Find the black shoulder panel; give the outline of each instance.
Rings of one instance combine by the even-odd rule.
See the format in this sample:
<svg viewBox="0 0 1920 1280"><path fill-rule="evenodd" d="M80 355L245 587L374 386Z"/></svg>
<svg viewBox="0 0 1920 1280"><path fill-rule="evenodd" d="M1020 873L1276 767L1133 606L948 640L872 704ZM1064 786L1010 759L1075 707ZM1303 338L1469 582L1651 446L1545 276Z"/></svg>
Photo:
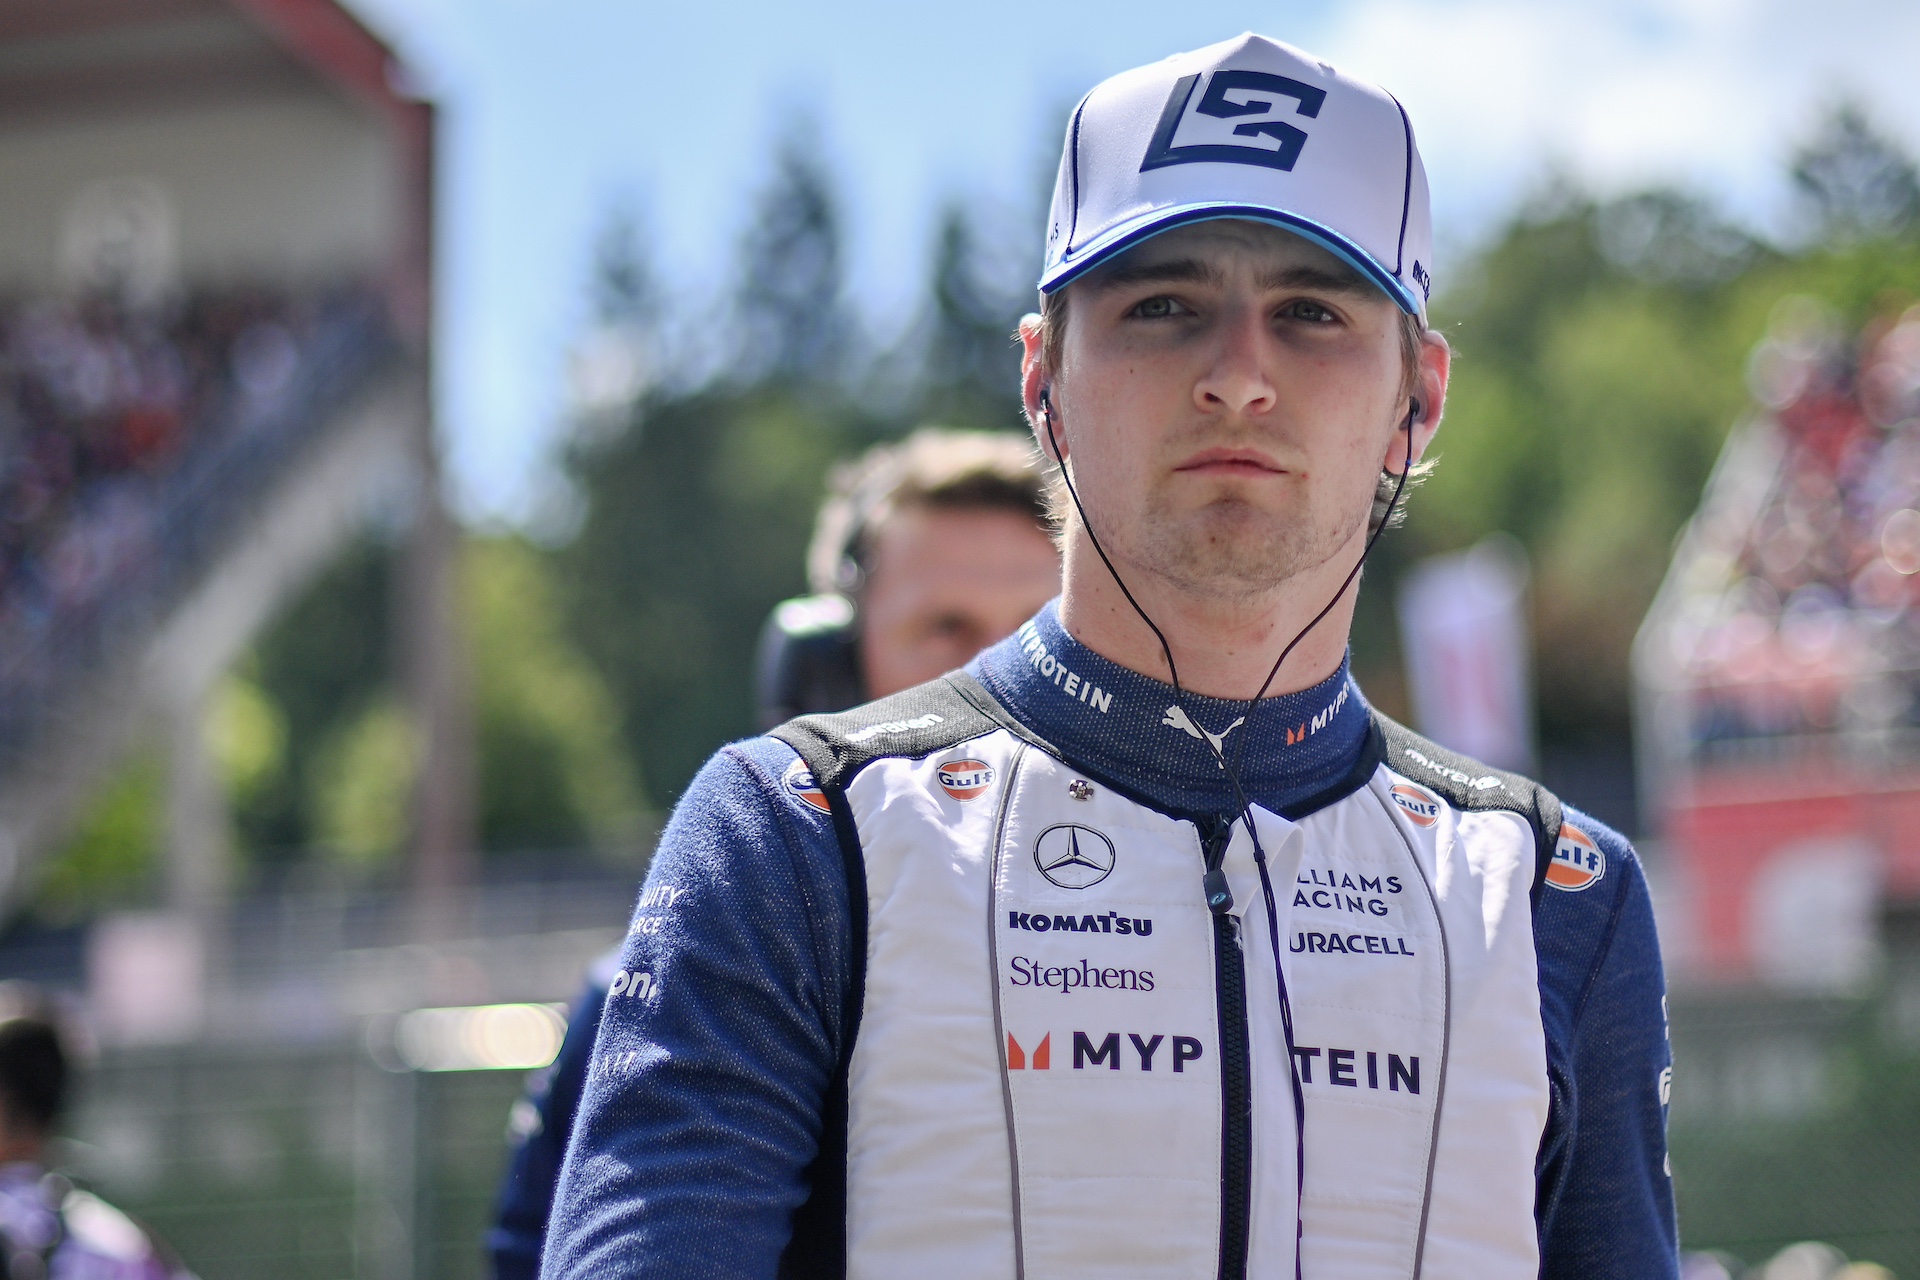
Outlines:
<svg viewBox="0 0 1920 1280"><path fill-rule="evenodd" d="M1536 837L1536 864L1532 893L1536 903L1564 821L1561 800L1540 785L1520 775L1487 766L1419 736L1376 710L1373 714L1375 730L1383 743L1386 766L1444 797L1456 809L1471 812L1501 810L1517 812L1533 826Z"/></svg>
<svg viewBox="0 0 1920 1280"><path fill-rule="evenodd" d="M979 684L958 672L842 713L803 716L777 727L769 734L793 747L805 762L828 801L843 861L849 904L850 968L836 1075L823 1102L820 1148L806 1175L809 1197L794 1211L791 1236L778 1268L780 1280L845 1277L846 1177L849 1069L863 1005L868 924L864 855L845 791L846 783L867 764L886 757L918 758L981 736L1001 726L987 709L999 710Z"/></svg>
<svg viewBox="0 0 1920 1280"><path fill-rule="evenodd" d="M771 735L789 744L803 757L818 782L829 794L845 784L863 767L875 760L889 757L918 758L992 732L1001 725L975 701L988 701L978 685L962 673L954 673L842 713L802 716L771 731Z"/></svg>

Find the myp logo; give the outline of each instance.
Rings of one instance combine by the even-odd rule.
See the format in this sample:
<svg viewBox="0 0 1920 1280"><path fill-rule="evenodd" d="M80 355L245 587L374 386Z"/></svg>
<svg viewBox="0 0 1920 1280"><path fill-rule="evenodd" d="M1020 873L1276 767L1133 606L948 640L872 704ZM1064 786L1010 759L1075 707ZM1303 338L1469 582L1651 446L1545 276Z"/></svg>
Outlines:
<svg viewBox="0 0 1920 1280"><path fill-rule="evenodd" d="M1212 72L1206 90L1189 112L1201 75L1183 76L1172 89L1141 167L1141 172L1179 164L1205 162L1247 164L1292 171L1309 136L1285 117L1317 118L1326 98L1325 90L1282 76L1258 71L1223 69ZM1185 124L1190 135L1257 139L1249 144L1197 141L1174 145ZM1227 134L1209 120L1243 120Z"/></svg>

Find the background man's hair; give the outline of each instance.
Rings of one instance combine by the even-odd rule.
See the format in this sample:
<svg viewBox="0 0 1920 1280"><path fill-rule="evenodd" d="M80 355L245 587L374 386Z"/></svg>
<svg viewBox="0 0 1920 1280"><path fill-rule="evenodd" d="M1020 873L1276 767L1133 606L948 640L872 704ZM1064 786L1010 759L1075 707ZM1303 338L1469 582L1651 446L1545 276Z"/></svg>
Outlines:
<svg viewBox="0 0 1920 1280"><path fill-rule="evenodd" d="M9 1122L43 1133L50 1130L65 1108L68 1086L67 1057L52 1009L40 998L28 992L0 991L0 1108L4 1106Z"/></svg>
<svg viewBox="0 0 1920 1280"><path fill-rule="evenodd" d="M1041 364L1050 380L1059 369L1063 355L1071 285L1041 296ZM1418 388L1420 348L1427 329L1419 316L1399 311L1399 333L1402 362L1401 398L1411 395ZM1370 535L1385 517L1398 482L1398 475L1383 470L1378 479L1368 529ZM1069 511L1065 489L1056 471L1050 471L1047 488L1048 511L1056 529L1064 529ZM1406 496L1432 472L1435 463L1432 459L1416 462L1408 478L1400 506L1392 514L1391 524L1397 526L1405 520Z"/></svg>
<svg viewBox="0 0 1920 1280"><path fill-rule="evenodd" d="M813 592L858 595L872 566L872 555L879 534L899 512L915 509L1003 510L1028 516L1044 527L1048 519L1046 488L1038 453L1026 436L1009 432L969 431L923 426L899 443L880 445L832 471L828 497L818 515L807 558L809 583Z"/></svg>

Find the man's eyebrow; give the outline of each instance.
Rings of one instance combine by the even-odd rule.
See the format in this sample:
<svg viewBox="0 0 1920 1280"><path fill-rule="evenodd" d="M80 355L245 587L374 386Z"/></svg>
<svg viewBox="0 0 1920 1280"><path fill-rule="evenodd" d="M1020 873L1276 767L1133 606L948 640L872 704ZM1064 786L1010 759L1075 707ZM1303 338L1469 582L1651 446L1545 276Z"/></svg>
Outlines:
<svg viewBox="0 0 1920 1280"><path fill-rule="evenodd" d="M1363 294L1373 292L1375 288L1356 273L1350 270L1309 265L1289 265L1262 273L1258 282L1260 287L1267 290L1300 289L1317 292L1348 294Z"/></svg>
<svg viewBox="0 0 1920 1280"><path fill-rule="evenodd" d="M1120 261L1104 267L1088 280L1096 289L1121 288L1149 285L1185 283L1220 285L1224 279L1223 273L1213 265L1197 258L1177 258L1158 261ZM1374 288L1357 273L1346 269L1305 264L1290 264L1263 271L1256 282L1262 290L1298 289L1332 294L1370 294Z"/></svg>
<svg viewBox="0 0 1920 1280"><path fill-rule="evenodd" d="M1156 261L1129 261L1124 258L1095 272L1089 282L1097 289L1137 286L1144 284L1189 283L1217 285L1223 281L1223 275L1215 268L1199 259L1185 258Z"/></svg>

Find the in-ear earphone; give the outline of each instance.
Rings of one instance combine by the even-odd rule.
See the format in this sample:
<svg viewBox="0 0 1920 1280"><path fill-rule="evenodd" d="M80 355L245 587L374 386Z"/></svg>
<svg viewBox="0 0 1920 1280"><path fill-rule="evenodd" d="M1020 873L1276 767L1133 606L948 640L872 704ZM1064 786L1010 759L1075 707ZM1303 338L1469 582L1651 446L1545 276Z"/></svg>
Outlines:
<svg viewBox="0 0 1920 1280"><path fill-rule="evenodd" d="M1424 420L1424 404L1418 395L1409 397L1409 416L1403 429L1409 429L1414 424Z"/></svg>

